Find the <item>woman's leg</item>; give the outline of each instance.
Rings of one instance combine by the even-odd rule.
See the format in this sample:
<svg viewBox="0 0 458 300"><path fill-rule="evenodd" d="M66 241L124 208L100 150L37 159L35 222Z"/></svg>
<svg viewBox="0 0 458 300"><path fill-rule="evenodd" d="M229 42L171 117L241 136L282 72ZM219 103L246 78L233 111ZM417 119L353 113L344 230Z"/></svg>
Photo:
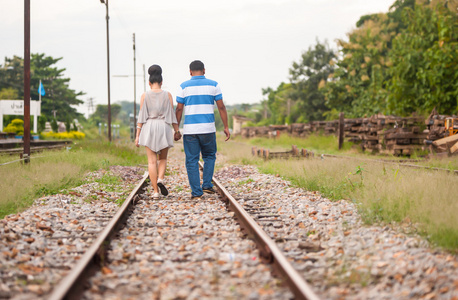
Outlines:
<svg viewBox="0 0 458 300"><path fill-rule="evenodd" d="M167 163L167 159L169 147L161 150L159 155L158 174L158 178L159 180L163 180L165 176L165 174Z"/></svg>
<svg viewBox="0 0 458 300"><path fill-rule="evenodd" d="M157 154L147 147L145 147L146 149L148 160L148 167L149 177L155 194L159 192L157 184L157 179L158 175L157 168Z"/></svg>

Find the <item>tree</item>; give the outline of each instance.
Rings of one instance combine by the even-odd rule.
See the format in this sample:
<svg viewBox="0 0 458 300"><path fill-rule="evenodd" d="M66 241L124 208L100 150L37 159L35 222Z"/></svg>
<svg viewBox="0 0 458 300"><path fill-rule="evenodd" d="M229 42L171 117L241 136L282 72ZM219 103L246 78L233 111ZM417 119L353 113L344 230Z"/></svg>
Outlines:
<svg viewBox="0 0 458 300"><path fill-rule="evenodd" d="M51 127L53 132L58 133L58 126L59 128L56 118L53 118L50 123Z"/></svg>
<svg viewBox="0 0 458 300"><path fill-rule="evenodd" d="M406 9L403 14L404 22L409 24L405 30L394 39L390 58L394 64L390 71L391 78L388 83L388 108L390 113L401 115L408 115L415 111L421 114L428 114L435 106L439 113L444 114L458 113L458 55L458 17L441 3L436 4L416 5L414 9Z"/></svg>
<svg viewBox="0 0 458 300"><path fill-rule="evenodd" d="M9 87L11 88L4 88L0 90L0 100L18 100L19 96L18 95L18 91L13 88Z"/></svg>
<svg viewBox="0 0 458 300"><path fill-rule="evenodd" d="M76 98L85 94L82 92L76 92L69 88L69 78L64 78L62 73L66 70L53 67L63 57L55 59L44 54L31 54L31 87L35 87L31 91L32 98L38 99L38 89L40 79L46 91L46 95L42 99L42 112L47 115L52 115L54 109L57 111L57 116L64 120L68 117L72 119L83 116L71 105L78 105L85 102Z"/></svg>
<svg viewBox="0 0 458 300"><path fill-rule="evenodd" d="M96 125L100 123L106 123L108 119L108 105L97 105L96 107L96 111L92 114L90 118L92 122ZM111 116L112 120L116 119L121 110L121 105L116 104L112 104L111 107Z"/></svg>
<svg viewBox="0 0 458 300"><path fill-rule="evenodd" d="M335 72L330 76L334 79L330 84L326 86L325 91L328 106L337 110L345 112L349 117L359 117L379 113L383 113L386 109L386 93L384 84L387 78L387 69L392 63L386 59L391 43L392 38L395 34L395 25L390 22L386 14L375 14L366 18L362 17L358 23L359 27L354 30L348 35L349 41L339 40L338 43L341 54Z"/></svg>
<svg viewBox="0 0 458 300"><path fill-rule="evenodd" d="M83 116L71 105L78 105L84 103L77 97L83 96L83 92L76 92L69 88L69 78L64 78L63 73L66 69L60 69L54 66L58 62L63 58L53 58L44 54L31 54L31 98L35 100L39 99L38 90L40 79L46 91L46 95L42 97L42 107L41 105L42 114L49 116L53 116L53 110L57 110L57 117L61 116L64 121L67 116L72 119ZM23 84L23 59L15 55L13 58L5 58L4 64L0 66L0 91L5 93L5 88L8 92L12 89L16 91L18 98L22 99L24 95Z"/></svg>
<svg viewBox="0 0 458 300"><path fill-rule="evenodd" d="M300 118L301 122L308 121L323 120L325 112L329 110L325 103L325 97L323 93L320 89L324 86L330 74L333 73L334 68L332 61L336 58L336 54L329 47L326 43L321 43L317 40L315 47L309 47L308 51L303 53L299 62L293 62L292 68L290 68L290 80L292 84L292 91L287 97L286 104L289 109L289 116L292 122L296 121ZM296 103L294 109L291 108L292 104L291 101Z"/></svg>
<svg viewBox="0 0 458 300"><path fill-rule="evenodd" d="M0 91L4 89L12 89L16 91L18 96L22 99L24 94L23 92L24 80L23 74L24 70L23 59L17 56L13 56L13 58L9 58L5 57L3 65L0 65Z"/></svg>
<svg viewBox="0 0 458 300"><path fill-rule="evenodd" d="M45 130L47 119L45 115L40 115L42 116L38 116L38 132L41 132Z"/></svg>
<svg viewBox="0 0 458 300"><path fill-rule="evenodd" d="M390 8L390 12L386 14L375 14L362 16L356 24L357 28L348 34L348 41L340 40L338 42L340 55L335 72L331 76L334 80L324 88L326 96L328 106L338 111L344 111L348 117L361 117L365 115L388 112L387 103L388 92L386 83L391 79L390 68L394 65L389 55L392 47L393 40L403 29L407 27L407 23L401 17L403 11L415 6L415 0L397 0Z"/></svg>
<svg viewBox="0 0 458 300"><path fill-rule="evenodd" d="M65 122L66 132L70 132L71 130L71 121L69 117L68 116Z"/></svg>
<svg viewBox="0 0 458 300"><path fill-rule="evenodd" d="M118 101L113 104L118 104L121 106L121 110L117 116L118 120L119 121L126 125L130 125L130 114L133 114L134 104L133 106L133 101L128 101L124 100L122 101ZM136 110L137 116L136 116L138 119L138 115L140 108L140 104L136 102Z"/></svg>
<svg viewBox="0 0 458 300"><path fill-rule="evenodd" d="M269 120L271 124L283 124L287 121L288 113L287 102L291 97L292 89L292 85L283 82L276 88L278 89L274 90L270 87L262 90L263 95L267 96L267 106L271 114L270 118Z"/></svg>

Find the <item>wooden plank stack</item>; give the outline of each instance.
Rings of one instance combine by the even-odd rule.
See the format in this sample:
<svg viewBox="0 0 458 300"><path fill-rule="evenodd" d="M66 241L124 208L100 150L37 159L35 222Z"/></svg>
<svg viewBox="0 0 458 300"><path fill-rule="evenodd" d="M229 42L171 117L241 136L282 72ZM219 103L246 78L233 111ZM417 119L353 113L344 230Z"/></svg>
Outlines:
<svg viewBox="0 0 458 300"><path fill-rule="evenodd" d="M446 119L453 119L454 121L453 125L455 130L458 129L458 116L439 115L434 108L429 117L425 121L427 128L424 132L428 135L424 143L428 146L431 153L435 153L441 155L445 155L458 154L458 134L452 135L451 136L449 132L446 127Z"/></svg>
<svg viewBox="0 0 458 300"><path fill-rule="evenodd" d="M429 116L425 121L426 126L428 127L427 132L428 134L427 139L431 141L437 140L445 137L446 135L445 124L445 120L447 116L438 114L435 107Z"/></svg>
<svg viewBox="0 0 458 300"><path fill-rule="evenodd" d="M312 124L308 123L295 123L291 125L291 136L296 137L305 137L311 133L312 131Z"/></svg>
<svg viewBox="0 0 458 300"><path fill-rule="evenodd" d="M411 155L415 151L424 149L423 143L427 136L427 134L420 131L420 126L413 126L411 127L407 127L395 128L381 131L378 135L380 145L379 150L382 153L393 154L398 156L401 155Z"/></svg>
<svg viewBox="0 0 458 300"><path fill-rule="evenodd" d="M344 134L345 140L351 142L359 144L363 150L370 150L374 152L378 152L396 155L411 155L415 150L426 150L425 141L428 140L434 141L446 135L444 124L445 116L439 116L434 109L430 116L426 121L423 117L418 116L406 117L387 116L380 114L374 115L370 117L350 119L344 119ZM248 127L242 128L242 136L249 138L256 137L277 137L282 134L286 134L296 137L305 137L312 133L322 133L328 135L338 135L338 130L339 122L337 121L315 121L308 123L295 123L291 125L271 125L267 127ZM428 130L422 130L427 126ZM455 145L448 145L451 147Z"/></svg>
<svg viewBox="0 0 458 300"><path fill-rule="evenodd" d="M446 138L439 139L433 142L432 141L433 152L439 153L450 154L458 154L458 134L453 135L445 137Z"/></svg>
<svg viewBox="0 0 458 300"><path fill-rule="evenodd" d="M294 158L309 158L314 157L314 152L304 149L299 150L296 145L292 145L292 149L290 151L276 152L271 152L270 149L266 149L254 147L252 147L252 155L264 158L266 160L276 158L281 158L285 159Z"/></svg>

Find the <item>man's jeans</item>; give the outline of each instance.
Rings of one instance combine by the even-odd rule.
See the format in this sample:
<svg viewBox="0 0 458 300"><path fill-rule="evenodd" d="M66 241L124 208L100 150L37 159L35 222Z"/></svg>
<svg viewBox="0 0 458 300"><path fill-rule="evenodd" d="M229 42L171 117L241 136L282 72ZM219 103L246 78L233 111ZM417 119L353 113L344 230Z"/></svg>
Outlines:
<svg viewBox="0 0 458 300"><path fill-rule="evenodd" d="M186 156L186 165L188 178L192 191L192 196L201 196L203 193L202 189L205 188L209 188L213 187L212 180L215 165L217 146L215 133L211 133L207 134L200 134L184 135L183 138L184 149ZM202 158L204 162L203 177L203 182L201 188L200 182L200 178L198 162L200 157L200 153L202 153Z"/></svg>

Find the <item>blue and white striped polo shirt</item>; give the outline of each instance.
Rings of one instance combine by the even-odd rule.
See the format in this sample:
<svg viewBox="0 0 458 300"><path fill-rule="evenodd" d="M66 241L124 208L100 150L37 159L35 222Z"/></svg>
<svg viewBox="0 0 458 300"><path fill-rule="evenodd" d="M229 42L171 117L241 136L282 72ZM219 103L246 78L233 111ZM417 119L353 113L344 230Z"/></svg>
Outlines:
<svg viewBox="0 0 458 300"><path fill-rule="evenodd" d="M184 112L184 117L183 134L203 134L216 132L214 112L214 107L215 101L222 100L222 92L217 82L206 78L203 74L202 76L193 76L190 80L186 81L181 84L176 98L177 102L185 105Z"/></svg>

